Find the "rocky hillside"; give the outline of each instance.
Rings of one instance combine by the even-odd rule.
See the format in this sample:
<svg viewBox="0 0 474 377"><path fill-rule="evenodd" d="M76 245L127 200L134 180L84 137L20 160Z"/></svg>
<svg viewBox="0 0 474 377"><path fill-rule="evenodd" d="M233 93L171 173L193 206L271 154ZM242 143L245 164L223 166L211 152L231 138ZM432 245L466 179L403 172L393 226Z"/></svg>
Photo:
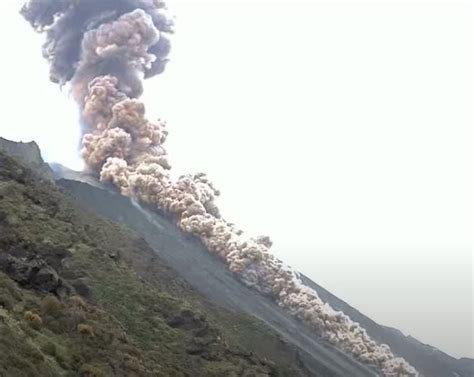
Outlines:
<svg viewBox="0 0 474 377"><path fill-rule="evenodd" d="M7 322L23 332L18 343L29 344L42 354L47 365L56 358L43 351L38 332L52 333L47 327L49 317L42 308L42 300L52 300L63 309L66 317L71 318L76 311L68 302L78 300L103 314L104 326L118 323L143 370L129 372L125 375L250 375L372 376L378 373L366 368L308 333L307 329L269 301L240 284L217 259L210 255L194 237L181 233L165 216L141 208L89 176L54 165L56 186L42 180L36 175L2 155L0 172L10 171L10 178L0 178L0 270L5 281L24 295L8 308L0 302L0 330ZM321 298L362 324L375 339L388 344L426 376L442 377L449 376L473 377L473 361L469 359L457 360L396 330L378 324L309 279L302 275L303 282L317 291ZM91 342L97 340L97 330L91 339L80 332L78 325L101 326L91 319L70 325L69 330L51 340L59 350L76 355L78 347L108 348ZM78 363L56 367L50 375L80 375L82 366L97 368L99 375L117 374L117 359L123 360L122 354L110 354L107 359L85 359ZM42 246L46 225L39 227L35 239L30 228L39 223L50 224L47 230L53 234L65 232L61 237L59 256L50 263L50 248ZM16 248L3 246L2 238L13 234L36 242L27 254L24 250L15 257ZM29 274L39 270L42 283L44 274L55 276L54 291L36 286L37 273ZM211 328L216 337L211 341L199 339L200 327ZM149 357L150 345L158 349L163 359ZM43 161L26 159L25 163L37 170ZM36 265L37 260L30 255L40 256L48 268L44 270ZM27 318L39 316L41 326L33 327ZM20 219L16 214L7 222L1 214L22 212ZM44 210L54 203L62 215ZM127 230L97 217L98 215L125 226ZM20 159L25 150L18 152L12 143L8 145ZM23 178L11 178L16 169L21 169ZM212 352L208 349L195 352L196 343L201 347L214 347ZM0 368L0 376L31 375L5 373ZM206 355L218 352L218 361ZM24 275L36 277L25 283ZM52 172L48 168L46 175L41 171L42 176L50 177ZM77 340L90 342L80 346L76 344ZM185 324L176 327L174 319ZM9 186L10 191L3 195L3 190ZM65 213L74 214L64 220ZM73 240L64 241L74 233ZM59 241L47 241L56 246ZM170 333L177 336L171 342ZM9 292L5 296L17 297ZM30 355L23 358L30 361ZM36 302L29 306L24 303ZM178 362L178 370L173 369Z"/></svg>
<svg viewBox="0 0 474 377"><path fill-rule="evenodd" d="M231 312L210 303L192 288L161 260L144 239L119 226L79 209L52 183L0 152L0 340L0 376L10 377L23 376L285 376L332 375L322 364L319 371L310 372L301 364L298 350L260 322L242 314Z"/></svg>
<svg viewBox="0 0 474 377"><path fill-rule="evenodd" d="M174 233L174 227L163 217L150 212L140 212L125 198L80 182L91 178L69 172L65 175L68 179L59 179L58 183L73 195L78 204L136 230L155 245L165 259L207 297L229 308L237 308L264 320L277 331L298 344L305 350L312 349L311 353L318 353L313 344L302 339L294 339L298 334L305 333L304 328L298 328L299 331L288 334L282 329L288 326L285 321L277 319L278 308L271 307L267 316L265 308L253 306L249 298L256 294L251 291L243 293L243 297L239 297L239 291L235 290L232 294L223 295L222 292L228 292L234 285L230 278L226 283L226 289L215 290L213 285L229 277L227 271L220 271L219 261L214 265L214 260L198 245L191 247L191 237L186 237L186 247L179 248L182 254L176 251L180 233ZM474 360L465 358L458 360L431 346L422 343L410 336L406 336L399 330L378 324L307 277L301 274L302 282L316 291L323 301L328 302L334 309L342 311L364 327L372 337L380 343L388 344L397 355L402 356L427 377L474 377ZM187 258L194 258L193 268L189 269L186 262ZM163 245L161 240L166 239L168 234L169 245ZM256 297L255 301L259 300L258 306L262 306L262 298ZM161 239L153 240L157 233L161 234ZM292 323L291 328L297 328L297 324Z"/></svg>
<svg viewBox="0 0 474 377"><path fill-rule="evenodd" d="M19 142L14 142L0 137L0 150L25 164L33 170L44 179L54 180L53 172L47 163L44 162L41 156L41 152L37 144L33 141L27 143Z"/></svg>

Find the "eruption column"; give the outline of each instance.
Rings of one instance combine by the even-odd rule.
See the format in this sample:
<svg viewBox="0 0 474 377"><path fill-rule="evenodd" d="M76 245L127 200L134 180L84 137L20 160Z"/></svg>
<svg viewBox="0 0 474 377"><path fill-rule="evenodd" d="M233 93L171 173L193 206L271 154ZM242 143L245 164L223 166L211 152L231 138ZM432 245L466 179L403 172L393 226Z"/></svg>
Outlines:
<svg viewBox="0 0 474 377"><path fill-rule="evenodd" d="M161 73L164 69L170 48L169 35L173 30L173 23L169 17L164 3L159 0L32 0L21 9L23 15L37 31L46 33L47 39L43 47L43 54L50 64L50 77L53 82L63 83L71 82L73 95L81 108L83 129L82 155L89 169L96 173L102 181L112 182L122 193L167 212L182 230L198 236L210 252L219 256L242 282L269 297L307 325L319 336L363 362L380 368L385 376L417 376L417 371L403 359L395 357L387 345L378 345L361 326L342 313L334 310L320 299L315 291L303 285L294 273L270 253L272 242L268 237L246 238L243 233L221 217L214 199L220 194L203 173L182 176L176 181L171 179L169 162L163 145L167 135L166 125L164 121L150 122L145 117L145 106L137 99L142 92L142 79Z"/></svg>

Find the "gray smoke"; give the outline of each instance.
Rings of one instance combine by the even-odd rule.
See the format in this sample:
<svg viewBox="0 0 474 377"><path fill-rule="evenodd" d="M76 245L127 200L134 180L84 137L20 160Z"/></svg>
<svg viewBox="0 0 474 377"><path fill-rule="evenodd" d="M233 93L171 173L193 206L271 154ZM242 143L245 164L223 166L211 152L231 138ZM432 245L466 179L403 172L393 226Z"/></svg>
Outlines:
<svg viewBox="0 0 474 377"><path fill-rule="evenodd" d="M75 77L75 81L104 75L111 74L126 82L124 93L132 97L138 97L141 93L141 81L137 74L142 72L146 78L162 73L168 60L167 56L170 50L169 36L173 31L173 20L168 16L165 4L160 0L32 0L21 8L21 13L30 23L37 32L46 32L46 41L43 46L43 55L50 63L50 78L53 82L63 84ZM87 41L94 38L93 34L100 40L100 36L94 34L102 32L102 37L109 38L109 41L98 40L98 44L109 42L120 42L120 38L126 38L127 28L126 21L122 22L122 29L115 35L110 35L111 31L101 27L119 19L121 16L132 13L137 10L142 10L148 17L158 34L149 41L148 52L153 57L153 61L143 66L130 66L129 56L123 54L124 49L118 48L111 54L92 54L90 62L83 54L91 53L84 44L94 46ZM118 41L111 41L116 37Z"/></svg>

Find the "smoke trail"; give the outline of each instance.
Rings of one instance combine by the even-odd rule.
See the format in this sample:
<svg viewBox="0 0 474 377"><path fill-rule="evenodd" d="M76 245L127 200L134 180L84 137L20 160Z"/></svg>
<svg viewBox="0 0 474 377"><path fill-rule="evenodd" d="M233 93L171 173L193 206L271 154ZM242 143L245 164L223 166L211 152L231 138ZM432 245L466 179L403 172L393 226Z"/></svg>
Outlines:
<svg viewBox="0 0 474 377"><path fill-rule="evenodd" d="M247 239L242 232L221 217L214 199L220 194L203 173L183 176L176 181L171 179L169 162L163 145L167 137L166 125L163 121L151 122L145 118L145 106L137 100L142 91L141 80L159 74L164 70L170 48L169 34L173 32L173 23L167 15L165 4L159 0L32 0L20 11L37 31L46 33L46 42L43 47L43 54L50 64L50 79L61 84L71 81L73 94L82 111L83 128L82 155L88 167L98 174L102 181L112 182L122 193L166 211L174 218L180 228L199 237L209 251L220 256L234 274L245 284L270 297L279 305L313 329L319 336L364 362L379 367L386 376L416 376L417 372L404 360L393 355L388 346L376 344L360 326L341 312L335 311L321 300L315 291L301 284L295 273L270 253L272 241L266 236Z"/></svg>

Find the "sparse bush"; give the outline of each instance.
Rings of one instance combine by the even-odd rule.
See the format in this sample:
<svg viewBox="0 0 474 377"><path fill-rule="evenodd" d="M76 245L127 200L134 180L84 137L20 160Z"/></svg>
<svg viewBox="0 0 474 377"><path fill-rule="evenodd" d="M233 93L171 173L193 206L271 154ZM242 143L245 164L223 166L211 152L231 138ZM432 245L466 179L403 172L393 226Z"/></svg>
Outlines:
<svg viewBox="0 0 474 377"><path fill-rule="evenodd" d="M68 303L72 306L76 308L78 308L82 310L85 310L87 306L85 302L80 296L74 295L68 298Z"/></svg>
<svg viewBox="0 0 474 377"><path fill-rule="evenodd" d="M63 306L61 302L55 297L51 295L44 297L41 302L41 312L45 315L49 315L53 317L57 317L61 315L63 311Z"/></svg>
<svg viewBox="0 0 474 377"><path fill-rule="evenodd" d="M124 369L135 372L136 373L143 373L147 370L145 368L137 358L133 356L129 355L125 355L123 362L123 365Z"/></svg>
<svg viewBox="0 0 474 377"><path fill-rule="evenodd" d="M106 376L104 372L97 367L89 364L83 364L79 372L81 377L104 377Z"/></svg>
<svg viewBox="0 0 474 377"><path fill-rule="evenodd" d="M26 311L24 314L24 319L28 322L31 327L35 329L39 329L40 328L42 324L42 320L40 316L37 314L31 311Z"/></svg>
<svg viewBox="0 0 474 377"><path fill-rule="evenodd" d="M53 343L49 341L48 341L41 346L41 350L45 353L51 356L56 356L57 352L56 345Z"/></svg>
<svg viewBox="0 0 474 377"><path fill-rule="evenodd" d="M79 324L77 327L78 332L82 335L90 337L94 337L95 335L92 326L85 324Z"/></svg>
<svg viewBox="0 0 474 377"><path fill-rule="evenodd" d="M13 301L10 296L0 293L0 307L2 307L6 309L7 310L11 310L13 307Z"/></svg>

